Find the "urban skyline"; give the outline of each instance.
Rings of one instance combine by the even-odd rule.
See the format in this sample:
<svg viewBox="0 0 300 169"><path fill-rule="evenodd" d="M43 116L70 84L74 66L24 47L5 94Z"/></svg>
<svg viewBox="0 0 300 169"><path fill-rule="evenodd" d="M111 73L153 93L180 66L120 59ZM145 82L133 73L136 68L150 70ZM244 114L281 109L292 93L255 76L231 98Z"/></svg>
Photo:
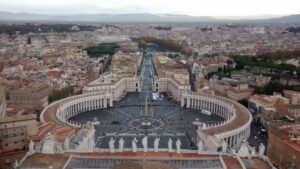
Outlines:
<svg viewBox="0 0 300 169"><path fill-rule="evenodd" d="M299 5L300 7L300 2L288 0L289 1L275 1L267 0L261 1L257 0L251 1L240 1L236 0L218 1L215 0L211 1L190 0L184 1L176 0L171 3L168 1L157 1L159 0L145 1L132 0L126 1L114 0L110 1L98 0L92 0L86 1L82 0L68 1L70 0L60 1L57 0L51 1L25 0L27 1L12 0L12 1L0 1L1 10L11 12L21 12L42 14L55 15L93 14L99 14L103 13L112 14L145 13L158 14L174 14L196 16L211 16L217 18L236 19L267 18L290 15L297 14L300 12Z"/></svg>
<svg viewBox="0 0 300 169"><path fill-rule="evenodd" d="M242 1L232 0L224 1L176 0L172 1L118 0L64 0L41 1L37 0L11 0L0 2L0 169L40 168L57 169L97 168L106 169L131 169L135 168L154 169L192 169L197 168L218 169L300 169L300 14L297 14L300 2L284 1Z"/></svg>

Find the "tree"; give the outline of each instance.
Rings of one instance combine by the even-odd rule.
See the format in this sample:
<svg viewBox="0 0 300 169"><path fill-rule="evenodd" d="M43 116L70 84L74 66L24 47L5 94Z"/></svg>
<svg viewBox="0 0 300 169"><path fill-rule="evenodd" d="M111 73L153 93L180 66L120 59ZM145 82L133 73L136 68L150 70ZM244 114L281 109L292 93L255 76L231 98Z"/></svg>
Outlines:
<svg viewBox="0 0 300 169"><path fill-rule="evenodd" d="M90 47L85 49L90 57L97 57L101 55L112 55L114 54L116 49L120 47L115 43L102 43L96 46Z"/></svg>
<svg viewBox="0 0 300 169"><path fill-rule="evenodd" d="M248 100L246 99L242 99L244 100L240 100L239 103L246 107L248 107Z"/></svg>
<svg viewBox="0 0 300 169"><path fill-rule="evenodd" d="M48 100L51 104L51 102L65 98L73 94L74 90L72 86L70 86L57 90L55 90L49 95Z"/></svg>

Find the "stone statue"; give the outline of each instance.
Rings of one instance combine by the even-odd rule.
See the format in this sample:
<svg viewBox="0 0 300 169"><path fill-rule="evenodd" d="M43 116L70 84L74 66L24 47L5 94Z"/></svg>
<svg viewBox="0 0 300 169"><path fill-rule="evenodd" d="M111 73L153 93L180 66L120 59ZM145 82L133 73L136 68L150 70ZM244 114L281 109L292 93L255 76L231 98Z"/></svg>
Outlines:
<svg viewBox="0 0 300 169"><path fill-rule="evenodd" d="M122 137L119 141L119 152L123 152L124 143L124 139Z"/></svg>
<svg viewBox="0 0 300 169"><path fill-rule="evenodd" d="M259 149L259 155L262 156L264 155L265 150L265 146L261 143L260 142Z"/></svg>
<svg viewBox="0 0 300 169"><path fill-rule="evenodd" d="M34 142L31 140L29 144L29 150L28 155L30 156L34 154L35 153L34 146Z"/></svg>
<svg viewBox="0 0 300 169"><path fill-rule="evenodd" d="M144 152L147 152L148 144L148 140L147 136L144 136L142 140L142 144L144 148Z"/></svg>
<svg viewBox="0 0 300 169"><path fill-rule="evenodd" d="M255 148L251 148L251 156L256 156L256 153Z"/></svg>
<svg viewBox="0 0 300 169"><path fill-rule="evenodd" d="M69 146L70 142L69 137L66 137L64 141L64 150L67 151L69 150Z"/></svg>
<svg viewBox="0 0 300 169"><path fill-rule="evenodd" d="M161 139L157 138L154 140L154 146L155 152L158 152L159 148L159 144L160 140Z"/></svg>
<svg viewBox="0 0 300 169"><path fill-rule="evenodd" d="M200 140L198 142L198 154L201 154L203 151L203 142L204 141Z"/></svg>
<svg viewBox="0 0 300 169"><path fill-rule="evenodd" d="M181 150L181 143L180 139L177 139L176 143L177 153L180 154Z"/></svg>
<svg viewBox="0 0 300 169"><path fill-rule="evenodd" d="M223 139L222 144L222 151L224 154L227 150L227 144Z"/></svg>
<svg viewBox="0 0 300 169"><path fill-rule="evenodd" d="M137 142L138 142L135 136L134 139L132 141L132 146L133 152L136 152L137 150Z"/></svg>
<svg viewBox="0 0 300 169"><path fill-rule="evenodd" d="M243 139L240 147L239 148L238 150L237 148L237 154L241 157L248 157L250 154L250 148L251 148L248 144L247 140L245 139Z"/></svg>
<svg viewBox="0 0 300 169"><path fill-rule="evenodd" d="M236 149L234 147L229 150L231 150L231 154L235 155L236 153Z"/></svg>
<svg viewBox="0 0 300 169"><path fill-rule="evenodd" d="M56 144L56 149L57 153L63 153L63 149L61 144Z"/></svg>
<svg viewBox="0 0 300 169"><path fill-rule="evenodd" d="M13 163L13 168L16 169L20 167L18 160L15 160L14 165Z"/></svg>
<svg viewBox="0 0 300 169"><path fill-rule="evenodd" d="M168 148L169 152L173 152L173 147L172 146L173 142L171 138L169 138L168 143Z"/></svg>
<svg viewBox="0 0 300 169"><path fill-rule="evenodd" d="M115 141L112 137L109 142L109 148L111 153L114 153L115 149L114 145Z"/></svg>
<svg viewBox="0 0 300 169"><path fill-rule="evenodd" d="M42 148L42 154L54 154L55 152L55 140L53 134L50 132L49 131L45 137Z"/></svg>
<svg viewBox="0 0 300 169"><path fill-rule="evenodd" d="M94 137L90 137L88 140L88 151L93 151L95 146L95 141Z"/></svg>

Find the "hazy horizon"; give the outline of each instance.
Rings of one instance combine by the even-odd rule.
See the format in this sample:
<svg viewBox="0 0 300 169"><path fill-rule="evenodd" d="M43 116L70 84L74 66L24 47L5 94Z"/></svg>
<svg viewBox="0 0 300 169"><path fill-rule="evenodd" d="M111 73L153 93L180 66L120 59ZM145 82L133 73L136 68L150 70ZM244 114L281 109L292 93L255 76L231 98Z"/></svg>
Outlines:
<svg viewBox="0 0 300 169"><path fill-rule="evenodd" d="M28 13L52 15L65 15L88 14L133 14L138 13L161 14L187 15L192 16L210 16L219 19L264 19L296 14L300 13L300 2L289 0L281 1L283 0L278 0L275 2L271 0L264 0L266 1L256 0L249 1L233 0L222 1L214 0L207 1L199 0L174 0L170 2L157 0L152 0L151 2L144 0L76 0L53 0L49 1L31 0L11 0L9 1L1 1L0 4L1 8L0 9L2 11L17 13L21 13L23 12Z"/></svg>

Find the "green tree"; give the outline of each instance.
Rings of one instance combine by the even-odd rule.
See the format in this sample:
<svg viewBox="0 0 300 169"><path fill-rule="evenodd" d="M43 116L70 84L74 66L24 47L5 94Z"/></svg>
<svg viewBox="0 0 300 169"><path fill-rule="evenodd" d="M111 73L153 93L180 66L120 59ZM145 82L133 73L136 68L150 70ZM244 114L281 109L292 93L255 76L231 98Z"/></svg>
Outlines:
<svg viewBox="0 0 300 169"><path fill-rule="evenodd" d="M115 52L118 47L119 49L119 46L115 43L102 43L98 45L97 46L91 47L84 49L86 50L88 55L91 57L98 57L102 55L113 55Z"/></svg>
<svg viewBox="0 0 300 169"><path fill-rule="evenodd" d="M49 95L48 100L50 104L51 102L65 98L73 94L74 90L72 86L70 86L57 90L55 90Z"/></svg>

